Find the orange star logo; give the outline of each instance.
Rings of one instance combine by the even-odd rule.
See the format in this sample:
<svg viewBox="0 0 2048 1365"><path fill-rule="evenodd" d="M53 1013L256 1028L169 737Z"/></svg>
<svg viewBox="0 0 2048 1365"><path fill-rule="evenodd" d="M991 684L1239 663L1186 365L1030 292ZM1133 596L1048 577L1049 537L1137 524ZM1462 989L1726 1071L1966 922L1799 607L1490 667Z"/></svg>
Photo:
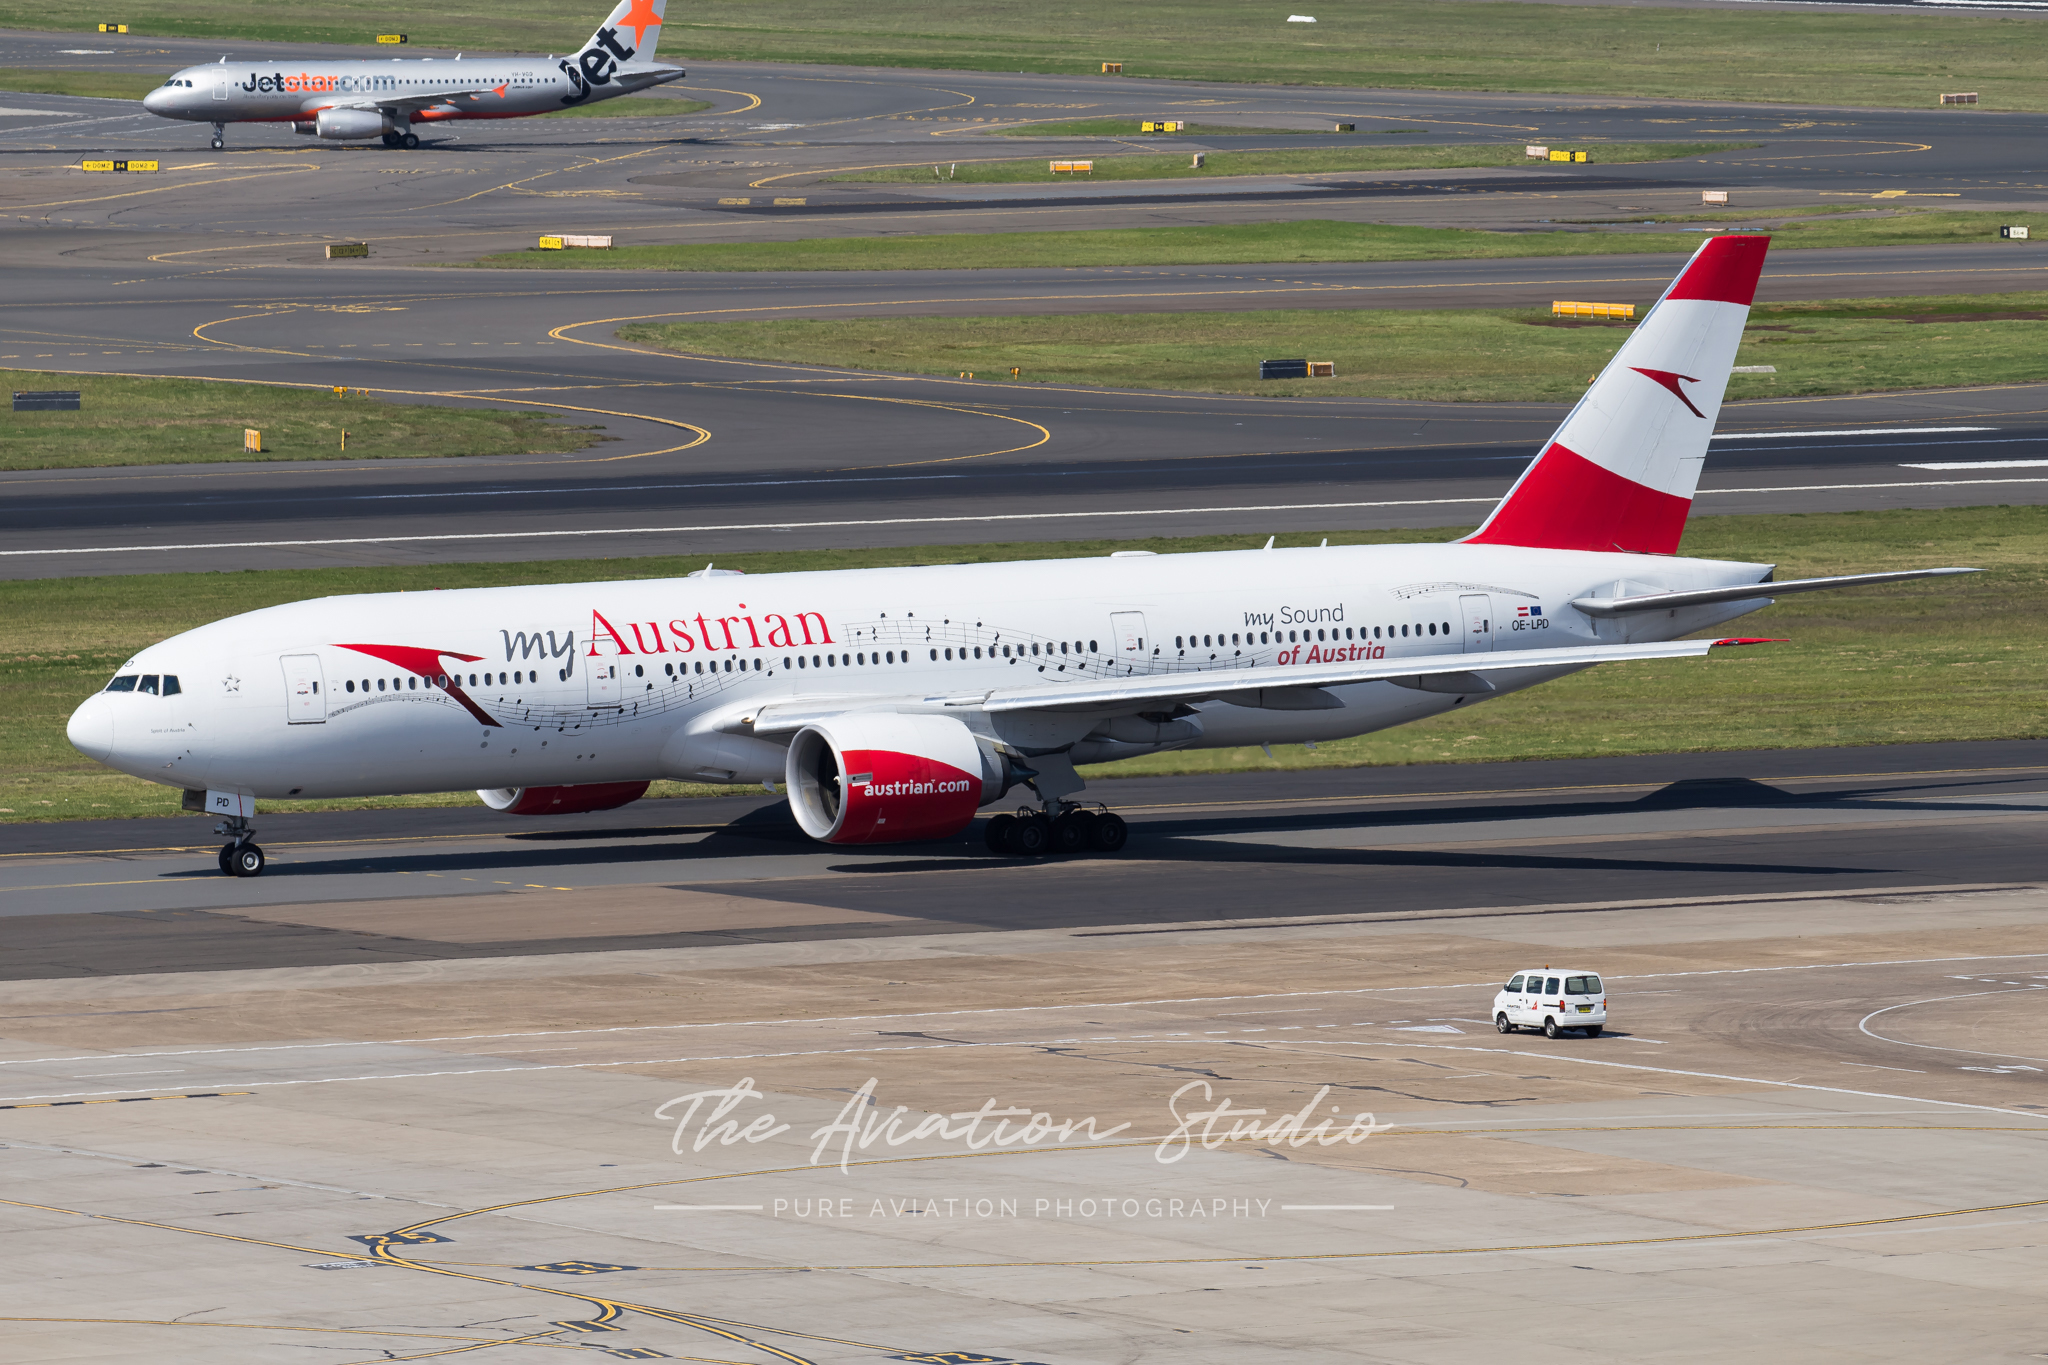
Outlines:
<svg viewBox="0 0 2048 1365"><path fill-rule="evenodd" d="M632 0L631 6L618 22L617 27L633 29L635 34L635 47L644 46L646 29L661 26L661 17L655 8L654 0Z"/></svg>

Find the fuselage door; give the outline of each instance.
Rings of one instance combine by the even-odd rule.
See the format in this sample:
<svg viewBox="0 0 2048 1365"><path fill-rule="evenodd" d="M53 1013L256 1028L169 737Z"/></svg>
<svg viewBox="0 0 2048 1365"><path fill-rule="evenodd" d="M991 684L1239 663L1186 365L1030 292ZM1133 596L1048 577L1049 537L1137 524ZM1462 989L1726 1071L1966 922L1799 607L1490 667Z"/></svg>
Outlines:
<svg viewBox="0 0 2048 1365"><path fill-rule="evenodd" d="M620 691L619 666L616 660L591 659L586 669L588 704L595 707L619 705Z"/></svg>
<svg viewBox="0 0 2048 1365"><path fill-rule="evenodd" d="M1468 594L1460 597L1461 612L1464 622L1464 638L1463 653L1491 652L1494 647L1494 627L1490 597L1486 594Z"/></svg>
<svg viewBox="0 0 2048 1365"><path fill-rule="evenodd" d="M218 75L215 80L213 94L213 99L217 101L226 101L229 97L230 78L225 75Z"/></svg>
<svg viewBox="0 0 2048 1365"><path fill-rule="evenodd" d="M1119 612L1111 614L1113 658L1132 667L1148 661L1152 651L1148 638L1145 619L1142 612Z"/></svg>
<svg viewBox="0 0 2048 1365"><path fill-rule="evenodd" d="M287 692L287 717L290 724L324 723L326 717L326 690L324 684L324 672L318 655L305 654L281 657Z"/></svg>

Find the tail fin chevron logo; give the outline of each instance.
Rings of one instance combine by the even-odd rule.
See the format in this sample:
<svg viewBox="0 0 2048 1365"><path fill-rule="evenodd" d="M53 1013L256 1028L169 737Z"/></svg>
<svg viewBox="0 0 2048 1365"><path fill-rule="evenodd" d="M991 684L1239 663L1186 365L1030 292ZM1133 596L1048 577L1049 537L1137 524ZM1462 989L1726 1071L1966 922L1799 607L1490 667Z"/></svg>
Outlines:
<svg viewBox="0 0 2048 1365"><path fill-rule="evenodd" d="M1696 417L1705 418L1704 414L1679 387L1680 383L1700 383L1694 376L1681 375L1671 371L1639 367L1630 367L1637 373L1643 375L1669 390Z"/></svg>

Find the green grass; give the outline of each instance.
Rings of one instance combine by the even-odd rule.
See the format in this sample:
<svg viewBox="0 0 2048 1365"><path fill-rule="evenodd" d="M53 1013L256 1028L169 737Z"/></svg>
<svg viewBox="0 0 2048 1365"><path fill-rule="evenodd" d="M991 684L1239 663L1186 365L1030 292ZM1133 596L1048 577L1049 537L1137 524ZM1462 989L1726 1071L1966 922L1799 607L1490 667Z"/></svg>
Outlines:
<svg viewBox="0 0 2048 1365"><path fill-rule="evenodd" d="M1575 398L1628 335L1626 323L1555 324L1546 310L1365 310L1332 309L1021 317L895 317L634 325L619 330L625 340L691 353L829 366L1006 380L1014 366L1028 382L1287 396L1355 396L1426 401L1567 401ZM2048 309L2048 293L1760 305L1754 309L1737 364L1775 364L1777 375L1734 375L1730 397L1824 394L1982 383L2034 382L2048 377L2048 322L2009 315ZM1333 380L1259 381L1258 360L1281 355L1335 362ZM1945 319L1940 326L1912 320L1930 315Z"/></svg>
<svg viewBox="0 0 2048 1365"><path fill-rule="evenodd" d="M1395 146L1207 153L1203 168L1193 168L1189 154L1092 156L1093 170L1087 177L1050 172L1050 158L950 162L947 183L1045 183L1078 180L1210 180L1240 176L1547 165L1528 161L1524 143L1511 145L1466 144L1443 147ZM1671 143L1607 143L1589 148L1598 163L1633 163L1679 159L1758 146L1754 143ZM863 169L826 177L826 183L930 183L931 163Z"/></svg>
<svg viewBox="0 0 2048 1365"><path fill-rule="evenodd" d="M643 96L626 96L619 98L553 111L535 116L541 118L672 117L693 114L713 107L714 102Z"/></svg>
<svg viewBox="0 0 2048 1365"><path fill-rule="evenodd" d="M864 0L701 0L670 14L659 56L672 61L743 60L1093 75L1103 61L1122 61L1126 75L1310 85L1534 91L1593 97L1637 96L1927 108L1942 90L1977 89L1992 109L2048 109L2048 48L2034 19L1977 14L1851 13L1381 0L1324 6L1315 25L1288 24L1284 7L1250 6L1235 0L1139 0L1112 6L1057 0L992 0L968 7ZM385 0L332 0L317 6L257 5L248 0L134 0L121 8L135 35L361 43L398 23L416 44L490 51L573 52L602 14L545 0L505 0L395 9ZM0 26L68 29L88 40L105 7L80 0L0 0ZM1103 114L1143 113L1115 77L1099 77ZM1033 116L998 104L976 114Z"/></svg>
<svg viewBox="0 0 2048 1365"><path fill-rule="evenodd" d="M0 68L0 90L17 92L134 100L138 101L151 90L162 84L165 78L162 74Z"/></svg>
<svg viewBox="0 0 2048 1365"><path fill-rule="evenodd" d="M360 396L335 397L332 392L225 382L137 378L0 370L0 385L9 390L79 390L82 406L79 412L0 413L0 469L15 470L165 464L349 459L358 460L570 452L599 441L592 428L560 425L546 412L403 404ZM243 451L243 432L252 428L264 433L261 454ZM341 450L342 431L348 432L347 451Z"/></svg>
<svg viewBox="0 0 2048 1365"><path fill-rule="evenodd" d="M1625 753L2036 737L2048 734L2042 679L2048 667L2048 637L2020 627L2048 610L2048 507L1990 507L1958 510L1694 518L1680 553L1778 563L1783 577L1962 563L1990 569L1984 575L1795 597L1745 621L1756 633L1790 637L1792 643L1695 660L1622 665L1598 669L1413 726L1320 746L1172 753L1089 771L1092 778L1148 773L1572 757ZM62 730L70 711L136 649L230 613L330 594L660 577L701 567L703 555L619 560L138 576L0 583L0 619L9 623L0 668L0 701L11 721L0 733L0 821L174 814L178 793L105 770L70 749ZM719 564L751 572L1093 556L1131 547L1167 553L1256 547L1266 539L1262 532L1242 536L723 555ZM472 793L343 802L264 803L267 810L475 803ZM1464 528L1327 534L1332 545L1450 540ZM1324 533L1279 536L1290 545L1315 544ZM731 790L660 784L662 794Z"/></svg>
<svg viewBox="0 0 2048 1365"><path fill-rule="evenodd" d="M1691 252L1701 239L1695 234L1603 230L1506 232L1305 220L1240 225L815 239L784 242L626 246L598 254L526 250L485 256L467 265L516 269L746 271L1044 268L1429 260ZM2028 213L1901 211L1892 216L1831 221L1822 208L1815 219L1772 228L1773 250L1828 247L1930 245L1996 241L2000 224L2030 219ZM2039 250L2021 243L2014 250Z"/></svg>

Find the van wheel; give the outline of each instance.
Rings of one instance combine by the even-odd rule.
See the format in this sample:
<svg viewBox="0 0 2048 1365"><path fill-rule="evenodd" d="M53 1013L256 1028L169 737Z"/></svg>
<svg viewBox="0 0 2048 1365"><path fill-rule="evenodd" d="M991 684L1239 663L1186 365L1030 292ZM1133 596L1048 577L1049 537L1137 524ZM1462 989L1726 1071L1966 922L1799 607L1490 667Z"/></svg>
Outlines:
<svg viewBox="0 0 2048 1365"><path fill-rule="evenodd" d="M1596 1038L1600 1036L1602 1031L1603 1026L1599 1025L1589 1025L1584 1028L1584 1033L1587 1038Z"/></svg>
<svg viewBox="0 0 2048 1365"><path fill-rule="evenodd" d="M1505 1035L1515 1032L1515 1027L1504 1012L1496 1014L1495 1025L1498 1032Z"/></svg>
<svg viewBox="0 0 2048 1365"><path fill-rule="evenodd" d="M1543 1033L1548 1038L1555 1039L1559 1037L1562 1031L1554 1017L1547 1017L1543 1024Z"/></svg>

